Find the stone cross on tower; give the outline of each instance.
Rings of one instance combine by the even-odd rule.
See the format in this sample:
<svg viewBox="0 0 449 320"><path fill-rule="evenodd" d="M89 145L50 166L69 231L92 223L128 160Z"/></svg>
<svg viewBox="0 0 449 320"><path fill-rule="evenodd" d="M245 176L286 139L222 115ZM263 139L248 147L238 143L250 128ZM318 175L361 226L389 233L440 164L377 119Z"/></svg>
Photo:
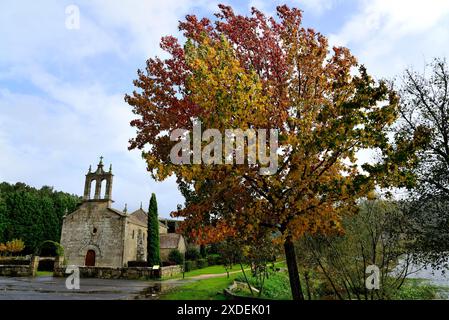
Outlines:
<svg viewBox="0 0 449 320"><path fill-rule="evenodd" d="M97 170L93 172L90 165L89 170L86 176L84 192L84 201L108 201L112 202L111 196L112 194L112 185L113 179L112 168L112 164L108 172L104 171L103 164L103 156L101 156L100 161L97 166ZM95 181L94 194L93 198L91 197L92 185ZM105 189L106 190L102 190L102 185L104 181L106 182Z"/></svg>

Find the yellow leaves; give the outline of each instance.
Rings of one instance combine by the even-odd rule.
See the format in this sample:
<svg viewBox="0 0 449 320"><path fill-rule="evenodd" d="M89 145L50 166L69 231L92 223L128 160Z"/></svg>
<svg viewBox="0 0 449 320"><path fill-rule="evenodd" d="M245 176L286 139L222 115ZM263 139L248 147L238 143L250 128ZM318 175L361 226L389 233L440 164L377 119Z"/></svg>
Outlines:
<svg viewBox="0 0 449 320"><path fill-rule="evenodd" d="M204 113L211 116L207 119L202 119L205 124L217 129L230 128L245 128L250 123L256 126L259 118L266 114L266 98L262 93L262 85L255 72L249 72L242 67L239 60L234 56L234 52L227 40L215 41L205 38L200 44L189 46L186 51L187 61L192 72L187 82L188 89L191 93L191 100L200 107Z"/></svg>
<svg viewBox="0 0 449 320"><path fill-rule="evenodd" d="M314 235L315 234L338 234L343 232L343 227L341 222L342 218L341 212L332 208L328 207L323 207L319 210L311 210L301 215L295 217L289 222L288 229L291 235L296 239L300 238L306 234Z"/></svg>
<svg viewBox="0 0 449 320"><path fill-rule="evenodd" d="M367 199L370 200L374 200L378 199L378 194L373 190L371 191L367 194Z"/></svg>
<svg viewBox="0 0 449 320"><path fill-rule="evenodd" d="M25 247L25 245L23 241L19 239L14 239L10 241L9 241L4 244L5 243L0 243L0 255L2 255L6 253L15 254L21 252Z"/></svg>
<svg viewBox="0 0 449 320"><path fill-rule="evenodd" d="M0 243L0 255L1 255L6 252L7 248L5 244L4 243Z"/></svg>

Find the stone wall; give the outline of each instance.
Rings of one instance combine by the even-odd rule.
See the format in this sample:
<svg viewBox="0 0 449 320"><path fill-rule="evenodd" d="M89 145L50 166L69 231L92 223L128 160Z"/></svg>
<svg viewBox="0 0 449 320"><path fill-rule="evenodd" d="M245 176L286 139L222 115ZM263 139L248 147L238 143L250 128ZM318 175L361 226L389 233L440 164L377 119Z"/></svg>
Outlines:
<svg viewBox="0 0 449 320"><path fill-rule="evenodd" d="M160 268L161 277L168 277L183 273L182 272L182 267L179 265L175 265L173 266L167 266Z"/></svg>
<svg viewBox="0 0 449 320"><path fill-rule="evenodd" d="M30 260L28 265L16 265L10 264L6 265L2 265L0 260L0 276L23 277L35 276L36 274L39 262L39 257L35 256L30 259Z"/></svg>
<svg viewBox="0 0 449 320"><path fill-rule="evenodd" d="M0 265L0 276L22 277L27 277L32 275L30 271L30 266L22 265Z"/></svg>
<svg viewBox="0 0 449 320"><path fill-rule="evenodd" d="M129 279L129 280L145 278L148 279L155 279L159 278L163 276L172 276L178 274L180 274L182 270L181 266L177 265L178 266L171 266L159 268L154 270L148 267L125 267L121 268L105 267L79 267L80 275L81 278L90 278L113 279ZM64 266L55 266L54 277L66 277Z"/></svg>

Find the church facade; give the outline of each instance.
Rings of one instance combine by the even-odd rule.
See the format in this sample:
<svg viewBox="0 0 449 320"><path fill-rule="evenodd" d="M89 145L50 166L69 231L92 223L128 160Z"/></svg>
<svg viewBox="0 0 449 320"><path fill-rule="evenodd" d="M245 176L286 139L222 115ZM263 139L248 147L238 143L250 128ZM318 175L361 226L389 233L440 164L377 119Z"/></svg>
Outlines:
<svg viewBox="0 0 449 320"><path fill-rule="evenodd" d="M113 181L112 166L105 172L102 157L95 172L90 169L86 175L83 200L82 204L73 212L64 216L60 242L64 249L65 258L68 265L110 267L126 267L129 261L146 261L147 251L147 213L141 208L128 215L126 208L122 211L112 208L112 185ZM168 234L168 226L160 221L159 230L161 243L165 243L165 239L173 236ZM186 246L180 246L181 250Z"/></svg>

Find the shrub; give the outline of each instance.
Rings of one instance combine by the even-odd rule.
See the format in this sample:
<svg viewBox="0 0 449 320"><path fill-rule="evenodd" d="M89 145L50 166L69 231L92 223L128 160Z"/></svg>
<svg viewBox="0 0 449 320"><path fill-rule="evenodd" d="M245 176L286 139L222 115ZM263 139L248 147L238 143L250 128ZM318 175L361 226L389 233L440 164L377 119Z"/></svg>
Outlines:
<svg viewBox="0 0 449 320"><path fill-rule="evenodd" d="M12 255L13 255L22 251L25 247L24 243L22 240L18 239L14 239L10 241L5 243L6 244L0 243L0 255L2 255L5 253L9 253Z"/></svg>
<svg viewBox="0 0 449 320"><path fill-rule="evenodd" d="M127 267L148 267L148 263L145 261L128 261L127 265L129 266Z"/></svg>
<svg viewBox="0 0 449 320"><path fill-rule="evenodd" d="M210 244L207 249L207 253L210 255L217 254L219 253L220 244L218 243L212 243L214 244Z"/></svg>
<svg viewBox="0 0 449 320"><path fill-rule="evenodd" d="M0 265L28 265L30 264L30 260L22 259L6 258L8 259L1 259L0 261Z"/></svg>
<svg viewBox="0 0 449 320"><path fill-rule="evenodd" d="M200 248L200 254L202 258L206 258L207 256L207 249L205 245L201 245Z"/></svg>
<svg viewBox="0 0 449 320"><path fill-rule="evenodd" d="M197 261L197 265L198 269L200 269L204 268L208 266L208 263L207 259L198 259Z"/></svg>
<svg viewBox="0 0 449 320"><path fill-rule="evenodd" d="M49 257L60 256L64 256L64 248L57 242L51 240L47 240L42 243L40 247L40 252L37 254L40 256Z"/></svg>
<svg viewBox="0 0 449 320"><path fill-rule="evenodd" d="M197 262L195 261L190 260L186 260L185 265L185 270L186 272L194 270L198 268L197 266Z"/></svg>
<svg viewBox="0 0 449 320"><path fill-rule="evenodd" d="M186 252L186 260L197 260L201 258L201 257L200 253L198 249L194 247L189 247Z"/></svg>
<svg viewBox="0 0 449 320"><path fill-rule="evenodd" d="M6 253L7 248L5 244L4 243L0 243L0 256L1 256Z"/></svg>
<svg viewBox="0 0 449 320"><path fill-rule="evenodd" d="M181 265L183 264L184 258L180 251L176 249L172 249L174 250L171 250L168 256L168 261L173 262L176 264Z"/></svg>
<svg viewBox="0 0 449 320"><path fill-rule="evenodd" d="M211 254L207 256L207 261L209 266L215 265L219 265L222 264L222 260L220 255L218 254Z"/></svg>
<svg viewBox="0 0 449 320"><path fill-rule="evenodd" d="M291 292L288 275L286 272L277 272L269 275L270 276L264 280L263 287L258 278L248 275L248 281L250 285L258 289L262 289L261 297L266 299L283 300L292 300ZM246 278L242 275L238 275L236 280L241 282L246 283Z"/></svg>

